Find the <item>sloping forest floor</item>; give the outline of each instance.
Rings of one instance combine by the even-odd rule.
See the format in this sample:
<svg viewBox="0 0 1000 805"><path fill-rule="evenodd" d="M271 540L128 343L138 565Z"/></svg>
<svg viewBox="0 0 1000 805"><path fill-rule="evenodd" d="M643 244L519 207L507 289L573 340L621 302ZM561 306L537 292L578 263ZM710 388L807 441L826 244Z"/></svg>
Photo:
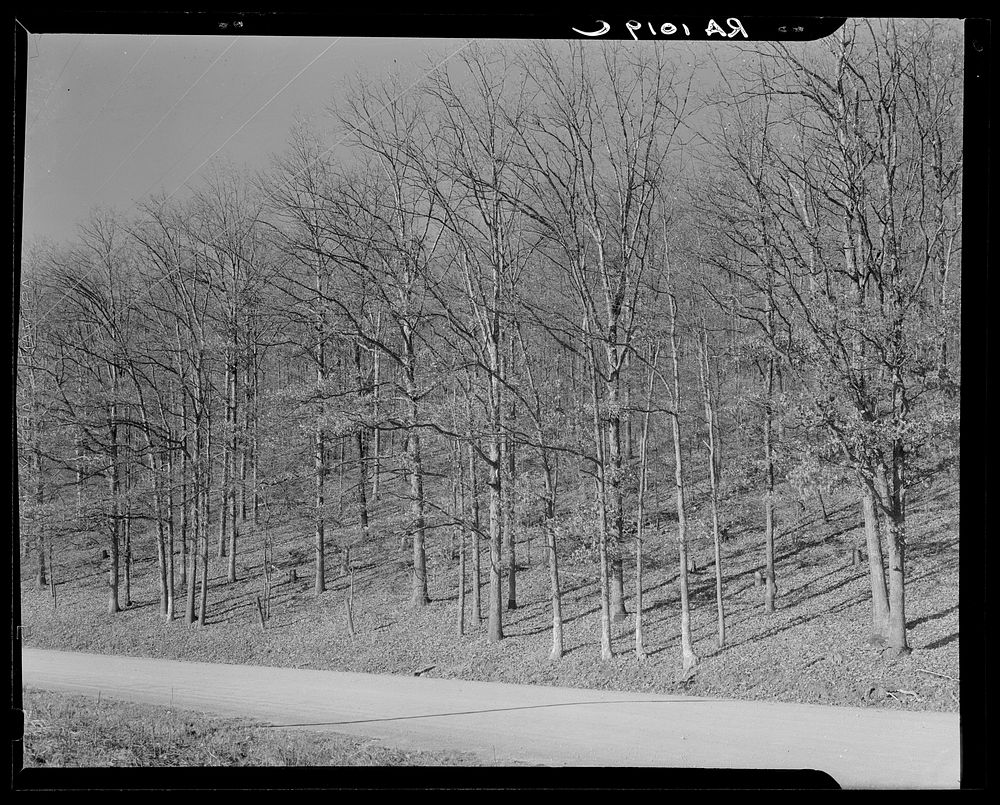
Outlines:
<svg viewBox="0 0 1000 805"><path fill-rule="evenodd" d="M378 534L353 550L353 636L348 626L347 605L351 583L332 554L327 561L328 591L313 595L311 536L308 526L287 524L272 534L274 574L269 618L262 627L256 599L262 595L262 553L258 537L245 534L238 551L238 582L226 583L226 560L211 556L207 627L165 622L157 613L157 565L152 537L135 537L130 607L112 617L107 614L107 567L97 539L81 546L60 545L55 555L56 602L34 583L34 555L21 560L21 612L26 646L203 661L428 676L504 682L824 704L950 711L959 710L959 487L956 467L938 473L933 482L914 492L908 507L907 616L911 655L887 661L868 640L871 608L867 562L852 566L850 547L864 544L860 505L849 489L827 494L825 522L817 499L779 501L776 545L777 611L767 616L753 575L764 564L759 495L731 495L724 507L728 537L722 546L728 644L718 648L712 539L706 528L693 529L690 547L698 569L690 576L694 649L703 661L694 677L680 682L679 598L675 519L649 531L644 552L644 630L647 661L634 657L634 616L613 626L613 660L601 661L597 566L587 551L565 539L560 546L565 657L549 660L552 638L548 572L541 535L518 543L517 609L504 611L504 641L489 644L485 624L471 623L471 590L466 594L466 635L457 635L457 566L443 529L431 531L427 544L430 604L414 610L409 604L412 574L396 534ZM634 604L634 546L623 549L628 612ZM489 559L484 545L482 602L486 616Z"/></svg>

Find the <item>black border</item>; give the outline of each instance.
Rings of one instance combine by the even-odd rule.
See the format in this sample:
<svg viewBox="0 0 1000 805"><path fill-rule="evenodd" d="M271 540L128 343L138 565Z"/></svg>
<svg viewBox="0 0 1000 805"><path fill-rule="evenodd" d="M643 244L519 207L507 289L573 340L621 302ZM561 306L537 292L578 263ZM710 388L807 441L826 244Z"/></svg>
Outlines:
<svg viewBox="0 0 1000 805"><path fill-rule="evenodd" d="M985 788L987 711L985 614L990 532L988 485L990 470L985 439L993 348L987 305L995 296L991 276L990 205L993 195L989 142L994 103L991 19L966 19L963 236L965 292L962 299L963 339L962 458L961 521L966 540L961 567L960 605L962 696L962 788ZM376 770L353 767L278 769L253 768L114 769L21 769L21 686L19 621L20 599L14 571L19 565L17 541L11 538L10 597L12 704L10 730L11 790L147 790L429 790L433 789L492 790L516 789L605 790L836 788L836 783L823 772L709 769L636 769L504 767L382 767ZM574 38L565 30L596 18L623 26L627 16L594 14L582 8L563 15L505 13L318 14L314 12L237 11L140 12L130 11L70 12L29 9L14 13L13 77L15 118L11 185L13 189L10 420L13 446L16 442L15 391L23 177L27 33L59 32L323 36L391 36L457 38ZM754 38L816 39L834 31L844 19L764 16L740 17ZM645 15L637 8L629 17L701 25L708 16L675 16L662 7ZM11 534L17 532L16 450L11 449ZM800 35L777 35L780 25L793 27L808 19ZM631 39L627 31L601 38ZM865 16L878 16L870 10L851 9ZM721 13L715 19L740 15Z"/></svg>
<svg viewBox="0 0 1000 805"><path fill-rule="evenodd" d="M629 40L634 38L625 25L631 19L653 22L656 34L643 27L635 33L640 39L666 39L659 31L662 23L671 21L678 29L671 41L722 41L720 34L707 35L710 18L725 28L728 17L739 17L751 41L776 40L800 41L827 37L843 24L845 17L752 15L743 16L721 7L716 14L679 14L668 8L643 9L639 3L626 14L613 7L592 12L578 7L561 14L488 10L474 13L467 8L452 13L375 10L369 13L320 13L313 11L282 11L244 10L227 12L198 10L176 13L158 11L58 12L34 8L19 15L19 20L30 33L73 33L84 31L95 33L184 35L195 34L309 36L517 39L559 39L588 38L573 31L593 31L601 28L595 21L606 21L612 28L599 38ZM691 33L684 36L681 26L687 25Z"/></svg>
<svg viewBox="0 0 1000 805"><path fill-rule="evenodd" d="M991 348L990 303L997 296L989 273L994 242L989 238L992 219L990 213L995 184L991 169L989 132L994 116L996 86L992 82L993 62L991 19L966 20L963 219L962 369L961 450L960 529L965 539L960 558L959 623L964 638L960 643L962 788L987 788L986 746L988 695L986 672L986 610L991 541L989 484L990 466L984 432L988 426L988 376L993 371L988 359L997 352Z"/></svg>

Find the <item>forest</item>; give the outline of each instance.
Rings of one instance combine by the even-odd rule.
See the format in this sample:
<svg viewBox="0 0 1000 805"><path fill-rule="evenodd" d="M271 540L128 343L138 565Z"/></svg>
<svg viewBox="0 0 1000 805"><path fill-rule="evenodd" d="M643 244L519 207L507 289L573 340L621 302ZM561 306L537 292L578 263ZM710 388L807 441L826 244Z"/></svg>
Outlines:
<svg viewBox="0 0 1000 805"><path fill-rule="evenodd" d="M831 570L846 564L865 577L864 633L884 658L909 655L913 600L908 537L922 524L914 500L957 471L961 374L963 39L959 24L911 20L848 23L827 40L803 43L748 43L698 61L655 42L472 42L425 75L353 80L342 102L330 106L335 138L305 119L291 126L287 148L262 166L213 165L190 195L152 195L128 211L95 209L71 243L26 243L21 256L16 365L16 436L22 588L59 606L80 577L101 574L89 589L109 622L128 614L170 629L222 630L225 588L243 584L244 631L274 628L283 585L301 583L316 598L344 595L334 611L352 637L366 630L355 601L372 576L405 576L406 589L383 615L405 621L429 607L446 607L456 639L510 643L511 622L530 601L544 607L551 661L568 654L565 610L578 568L594 576L592 650L605 662L626 650L651 663L650 618L671 618L678 638L669 647L686 679L726 652L740 607L773 619L791 594L780 570L809 535L788 527L809 508L826 524L845 506L864 526L824 555ZM726 564L737 544L751 554L753 597L735 596ZM675 576L676 605L653 611L647 591L665 567ZM694 609L710 612L715 655L700 657L691 624ZM527 573L545 583L524 588Z"/></svg>

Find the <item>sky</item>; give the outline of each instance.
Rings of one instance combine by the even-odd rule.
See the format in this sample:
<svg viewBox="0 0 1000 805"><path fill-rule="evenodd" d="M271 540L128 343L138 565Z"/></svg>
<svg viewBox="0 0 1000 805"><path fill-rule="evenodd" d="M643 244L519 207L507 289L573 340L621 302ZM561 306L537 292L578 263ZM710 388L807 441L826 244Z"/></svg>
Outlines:
<svg viewBox="0 0 1000 805"><path fill-rule="evenodd" d="M137 201L155 192L181 195L196 184L215 159L264 168L270 154L283 150L295 116L311 116L318 129L336 135L338 130L327 109L348 78L359 72L373 78L398 70L415 79L462 44L463 40L278 37L79 35L28 35L27 48L23 230L25 242L39 237L59 242L73 238L77 222L84 220L95 205L129 211Z"/></svg>
<svg viewBox="0 0 1000 805"><path fill-rule="evenodd" d="M23 233L25 243L42 237L59 243L74 238L77 227L96 205L128 212L141 200L156 192L184 197L217 160L254 168L265 168L271 155L283 150L296 117L307 117L333 143L342 133L328 113L331 102L342 96L346 81L359 73L374 81L397 70L405 82L414 82L469 41L457 39L272 36L145 36L83 33L27 35ZM707 56L720 57L727 69L741 69L738 44L692 42L686 53L707 62ZM709 70L697 80L701 90L718 81L719 74Z"/></svg>
<svg viewBox="0 0 1000 805"><path fill-rule="evenodd" d="M411 85L467 45L468 39L242 36L82 34L28 34L27 39L23 235L26 245L40 238L58 243L72 240L95 206L130 213L141 200L158 193L183 198L218 161L252 169L266 168L270 156L285 149L293 121L306 117L331 144L343 135L329 111L332 102L343 96L348 80L359 74L376 81L397 71L405 84ZM703 64L695 78L695 93L717 83L720 74L710 65L717 57L726 68L739 70L746 55L736 44L717 42L661 43L684 61L698 60Z"/></svg>

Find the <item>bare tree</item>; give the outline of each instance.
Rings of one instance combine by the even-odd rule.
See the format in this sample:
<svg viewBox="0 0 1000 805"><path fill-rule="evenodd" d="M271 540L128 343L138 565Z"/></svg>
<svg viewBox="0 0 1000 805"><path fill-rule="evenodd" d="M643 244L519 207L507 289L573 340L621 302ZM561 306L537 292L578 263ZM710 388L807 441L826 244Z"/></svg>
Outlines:
<svg viewBox="0 0 1000 805"><path fill-rule="evenodd" d="M564 256L562 260L578 300L585 339L594 343L583 349L605 407L604 435L595 443L607 463L597 469L599 508L606 509L608 530L601 529L602 556L610 549L610 612L615 621L625 617L621 553L624 531L624 490L622 376L635 330L640 281L649 262L650 222L657 190L675 137L687 113L688 92L682 76L663 60L662 51L627 56L624 49L612 46L601 49L596 69L586 57L586 49L572 44L566 59L549 46L535 48L529 69L538 99L537 110L527 116L523 141L526 177L531 191L523 205L540 230Z"/></svg>
<svg viewBox="0 0 1000 805"><path fill-rule="evenodd" d="M683 672L688 673L696 668L701 659L694 653L690 621L690 600L688 584L688 571L689 567L685 476L684 478L680 417L682 409L682 391L679 354L678 323L678 305L675 292L666 223L664 223L664 260L669 322L668 338L671 356L671 375L669 383L661 373L660 377L668 393L672 410L670 416L673 442L677 519L677 536L681 614L681 641Z"/></svg>
<svg viewBox="0 0 1000 805"><path fill-rule="evenodd" d="M649 366L648 381L645 410L643 414L643 423L639 445L639 485L637 499L636 524L635 613L635 646L637 659L643 660L647 657L644 645L643 626L643 543L646 511L645 502L647 483L649 428L652 411L655 371L658 355L658 344L650 344L647 359Z"/></svg>
<svg viewBox="0 0 1000 805"><path fill-rule="evenodd" d="M372 294L395 332L383 335L371 331L355 304L356 297L341 295L326 297L338 312L344 330L395 365L398 369L405 406L398 423L405 430L412 513L413 577L412 603L417 607L429 602L425 545L428 508L423 464L420 403L425 393L418 370L419 356L430 322L428 282L442 233L435 220L438 213L437 195L428 191L410 157L425 140L424 109L396 83L388 82L379 86L361 84L353 89L342 111L337 112L366 168L355 179L340 182L336 198L327 200L331 213L329 225L338 242L337 260L347 273L360 281L360 286Z"/></svg>
<svg viewBox="0 0 1000 805"><path fill-rule="evenodd" d="M708 455L714 558L716 578L716 598L718 618L718 641L721 648L726 642L725 613L723 591L723 581L721 561L721 535L719 517L719 486L717 474L716 414L714 397L711 380L711 359L707 326L702 322L698 343L699 357L699 370L708 437L706 444Z"/></svg>

